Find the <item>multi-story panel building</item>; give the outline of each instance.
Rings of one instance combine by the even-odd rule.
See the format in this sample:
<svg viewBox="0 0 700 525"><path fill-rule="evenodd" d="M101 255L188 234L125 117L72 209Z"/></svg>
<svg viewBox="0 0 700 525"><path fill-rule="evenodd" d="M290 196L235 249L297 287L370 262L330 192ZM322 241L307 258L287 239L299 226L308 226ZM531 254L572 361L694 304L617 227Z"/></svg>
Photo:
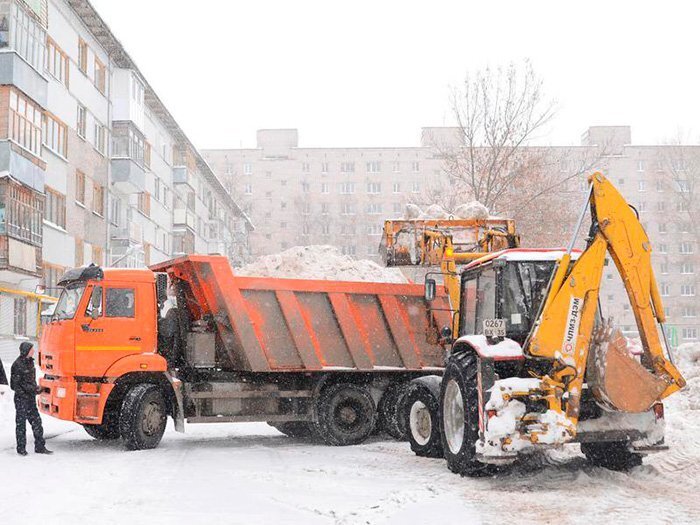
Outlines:
<svg viewBox="0 0 700 525"><path fill-rule="evenodd" d="M299 148L297 129L258 130L256 148L244 149L204 150L204 156L251 217L257 228L250 238L253 255L273 253L294 245L333 244L349 255L377 260L383 220L403 215L406 203L421 197L429 188L448 187L449 176L437 149L459 145L454 128L424 128L420 146L400 148ZM590 127L579 147L548 147L560 161L556 167L562 174L575 173L588 161L611 178L630 202L635 205L655 247L653 261L669 315L669 332L675 344L697 339L700 323L696 296L700 263L697 228L689 222L688 206L699 206L688 202L690 183L685 182L679 159L677 147L631 145L631 128L624 126ZM622 286L611 265L607 271L601 300L605 315L612 315L627 333L635 333L635 323ZM698 159L696 169L700 170L700 145L680 148L682 155ZM577 186L585 190L582 176ZM700 191L697 172L695 191ZM582 201L571 203L577 208Z"/></svg>
<svg viewBox="0 0 700 525"><path fill-rule="evenodd" d="M0 356L14 356L19 339L38 336L40 310L46 306L33 291L41 283L49 294L66 268L93 263L120 266L143 266L185 253L219 253L229 256L235 264L247 258L247 234L252 225L168 111L112 32L87 0L0 0Z"/></svg>

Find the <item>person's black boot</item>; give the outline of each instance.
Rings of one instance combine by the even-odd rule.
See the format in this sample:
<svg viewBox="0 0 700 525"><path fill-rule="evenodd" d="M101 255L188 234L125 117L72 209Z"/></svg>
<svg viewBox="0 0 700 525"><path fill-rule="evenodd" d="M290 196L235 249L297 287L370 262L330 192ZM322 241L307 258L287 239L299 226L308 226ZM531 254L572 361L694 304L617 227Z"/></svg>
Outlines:
<svg viewBox="0 0 700 525"><path fill-rule="evenodd" d="M35 453L40 454L50 455L53 454L53 451L51 451L44 447L44 448L39 449L35 450ZM26 455L26 452L25 453Z"/></svg>
<svg viewBox="0 0 700 525"><path fill-rule="evenodd" d="M27 456L27 454L26 450L22 449L17 449L17 453L21 456Z"/></svg>

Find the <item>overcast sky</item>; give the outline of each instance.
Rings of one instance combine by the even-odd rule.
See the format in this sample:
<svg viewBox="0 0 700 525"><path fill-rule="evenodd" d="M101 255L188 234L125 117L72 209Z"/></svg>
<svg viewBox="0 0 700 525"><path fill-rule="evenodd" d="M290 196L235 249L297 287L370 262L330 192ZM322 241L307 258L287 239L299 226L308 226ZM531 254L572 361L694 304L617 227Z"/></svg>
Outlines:
<svg viewBox="0 0 700 525"><path fill-rule="evenodd" d="M254 146L257 128L298 127L301 146L417 146L422 126L452 125L448 104L449 88L462 80L467 71L529 58L544 81L546 92L557 101L558 113L542 143L577 144L588 125L631 125L634 144L664 142L682 130L691 143L700 139L700 66L697 61L699 10L692 1L643 2L639 1L493 1L287 0L91 0L193 142L200 148Z"/></svg>

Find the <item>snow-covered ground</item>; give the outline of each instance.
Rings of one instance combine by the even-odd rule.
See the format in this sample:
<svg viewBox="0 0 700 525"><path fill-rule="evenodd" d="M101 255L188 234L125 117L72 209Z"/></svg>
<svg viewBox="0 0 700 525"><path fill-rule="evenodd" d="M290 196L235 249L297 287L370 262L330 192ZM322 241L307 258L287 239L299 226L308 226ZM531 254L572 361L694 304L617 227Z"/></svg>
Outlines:
<svg viewBox="0 0 700 525"><path fill-rule="evenodd" d="M465 479L447 472L443 461L414 457L407 444L375 439L361 446L337 448L306 443L283 436L266 424L189 425L184 436L169 429L157 450L126 453L117 443L99 443L88 437L80 427L44 417L44 422L54 455L19 457L14 453L13 418L10 395L0 396L0 524L21 523L157 523L391 524L433 523L437 524L516 523L596 524L609 523L700 523L700 349L681 363L688 372L689 387L667 401L667 441L671 450L646 458L644 465L624 474L589 466L574 448L531 457L494 479Z"/></svg>

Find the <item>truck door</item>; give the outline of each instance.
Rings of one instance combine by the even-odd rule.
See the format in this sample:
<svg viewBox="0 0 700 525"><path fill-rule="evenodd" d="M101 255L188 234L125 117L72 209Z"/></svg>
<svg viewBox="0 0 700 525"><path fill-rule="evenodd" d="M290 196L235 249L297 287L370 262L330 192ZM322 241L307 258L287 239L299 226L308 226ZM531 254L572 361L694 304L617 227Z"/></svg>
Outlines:
<svg viewBox="0 0 700 525"><path fill-rule="evenodd" d="M80 370L83 376L102 377L111 365L120 359L128 355L153 351L155 337L154 318L146 318L153 309L148 307L148 285L144 283L124 283L104 281L90 286L77 317L76 330L76 370Z"/></svg>

